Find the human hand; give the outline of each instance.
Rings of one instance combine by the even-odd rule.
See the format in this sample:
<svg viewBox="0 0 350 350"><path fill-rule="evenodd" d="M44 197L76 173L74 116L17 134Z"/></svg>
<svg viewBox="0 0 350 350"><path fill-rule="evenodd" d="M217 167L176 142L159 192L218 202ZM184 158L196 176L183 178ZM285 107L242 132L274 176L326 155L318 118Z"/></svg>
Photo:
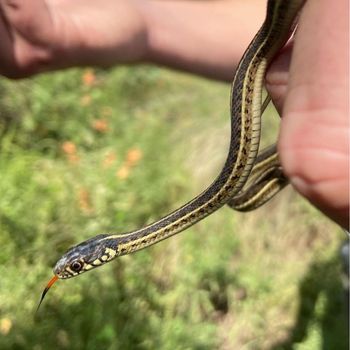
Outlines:
<svg viewBox="0 0 350 350"><path fill-rule="evenodd" d="M78 65L93 65L106 66L118 63L133 62L138 60L143 56L146 43L146 32L143 20L132 0L100 0L97 7L95 0L0 0L0 74L13 78L22 78L40 72Z"/></svg>
<svg viewBox="0 0 350 350"><path fill-rule="evenodd" d="M334 1L331 7L328 0L308 0L303 9L293 49L289 46L272 65L267 76L267 86L282 116L282 121L279 142L279 151L284 171L295 188L323 212L346 229L349 227L349 145L348 72L348 32L347 28L348 16L348 2L344 0Z"/></svg>
<svg viewBox="0 0 350 350"><path fill-rule="evenodd" d="M101 0L98 4L93 0L0 0L0 74L19 78L43 71L78 65L107 65L145 60L223 80L231 80L233 69L253 33L257 30L255 22L243 20L262 16L265 3L259 0L243 1L219 1L202 3L197 1L174 1L158 2L131 0ZM267 75L267 86L272 97L283 117L279 141L279 149L284 170L296 189L330 217L345 228L349 226L348 145L348 119L347 14L347 0L338 0L330 6L328 0L308 0L303 10L293 52L290 45L271 66ZM231 42L231 38L237 38L234 46ZM208 26L201 26L204 21Z"/></svg>

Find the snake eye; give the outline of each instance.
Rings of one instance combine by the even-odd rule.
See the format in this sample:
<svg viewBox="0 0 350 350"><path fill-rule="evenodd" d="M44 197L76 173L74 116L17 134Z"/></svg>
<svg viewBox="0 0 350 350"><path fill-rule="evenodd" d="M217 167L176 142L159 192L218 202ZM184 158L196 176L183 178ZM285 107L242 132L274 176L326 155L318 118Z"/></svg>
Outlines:
<svg viewBox="0 0 350 350"><path fill-rule="evenodd" d="M74 272L78 272L82 269L82 265L83 266L81 262L77 261L74 261L70 266L70 267Z"/></svg>

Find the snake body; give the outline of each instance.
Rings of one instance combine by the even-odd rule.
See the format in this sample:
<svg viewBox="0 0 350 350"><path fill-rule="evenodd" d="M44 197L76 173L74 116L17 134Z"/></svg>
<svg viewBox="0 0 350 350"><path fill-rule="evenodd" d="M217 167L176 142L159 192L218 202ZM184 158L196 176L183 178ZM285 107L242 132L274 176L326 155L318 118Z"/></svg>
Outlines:
<svg viewBox="0 0 350 350"><path fill-rule="evenodd" d="M222 170L214 181L207 189L185 205L157 221L143 228L123 234L105 234L99 235L71 248L59 260L54 269L55 277L50 281L48 286L52 286L53 280L70 278L104 264L119 256L131 253L156 243L186 229L209 215L227 203L232 207L239 210L251 210L265 202L287 183L287 179L283 175L278 160L276 148L272 148L257 158L260 136L261 102L264 76L267 67L273 58L289 38L295 26L298 13L303 4L304 0L269 0L265 21L244 54L238 66L232 83L231 100L231 139L228 155ZM49 287L43 292L44 296ZM245 187L247 180L249 186Z"/></svg>

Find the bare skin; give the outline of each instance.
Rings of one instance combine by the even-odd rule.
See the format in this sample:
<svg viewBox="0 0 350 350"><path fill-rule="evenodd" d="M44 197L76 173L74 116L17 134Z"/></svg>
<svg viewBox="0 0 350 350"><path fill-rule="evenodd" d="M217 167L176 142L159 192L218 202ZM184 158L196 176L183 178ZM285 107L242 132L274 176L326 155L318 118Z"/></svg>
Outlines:
<svg viewBox="0 0 350 350"><path fill-rule="evenodd" d="M230 81L235 67L245 48L263 20L266 2L262 0L195 1L117 0L30 0L0 0L0 74L12 78L21 78L41 72L73 66L95 65L106 66L124 63L134 64L144 62L159 64L172 68L184 70L216 79ZM333 220L345 228L349 227L349 204L348 75L348 4L346 0L336 0L330 5L328 0L308 0L303 10L295 42L283 51L270 68L266 78L267 86L283 118L279 138L279 150L285 171L296 189Z"/></svg>

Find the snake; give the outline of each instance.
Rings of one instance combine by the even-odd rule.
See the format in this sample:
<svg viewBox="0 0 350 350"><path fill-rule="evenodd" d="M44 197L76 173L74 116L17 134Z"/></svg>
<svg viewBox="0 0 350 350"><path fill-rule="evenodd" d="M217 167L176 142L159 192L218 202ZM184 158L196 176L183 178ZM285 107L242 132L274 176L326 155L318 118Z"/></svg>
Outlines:
<svg viewBox="0 0 350 350"><path fill-rule="evenodd" d="M280 165L276 146L272 146L258 155L261 129L262 97L266 69L279 51L286 43L292 35L297 25L298 17L305 0L268 0L265 20L243 55L236 69L232 83L230 101L231 135L228 154L223 167L216 179L201 193L181 207L153 223L139 229L122 234L101 234L87 240L69 249L57 262L53 270L54 275L43 290L37 311L50 287L59 279L68 279L101 266L120 256L132 253L157 243L186 229L208 216L226 204L234 209L244 211L252 210L260 206L270 199L288 183L288 179L283 175L283 170Z"/></svg>

